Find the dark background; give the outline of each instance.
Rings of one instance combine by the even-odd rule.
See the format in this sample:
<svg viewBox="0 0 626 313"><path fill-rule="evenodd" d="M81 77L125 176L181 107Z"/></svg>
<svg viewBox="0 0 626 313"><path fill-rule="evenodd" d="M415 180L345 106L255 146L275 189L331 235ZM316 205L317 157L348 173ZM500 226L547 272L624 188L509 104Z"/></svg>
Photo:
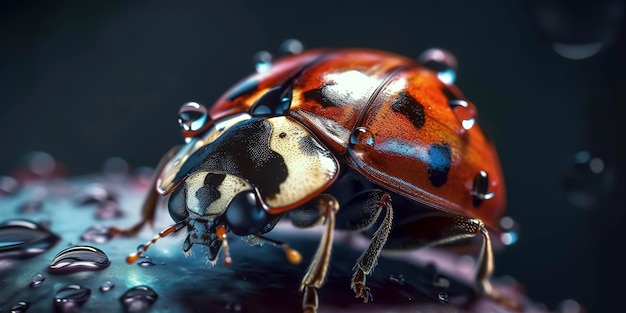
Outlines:
<svg viewBox="0 0 626 313"><path fill-rule="evenodd" d="M175 114L182 103L193 99L209 106L223 91L253 70L252 55L259 50L277 51L282 40L296 37L308 47L372 47L415 57L426 48L441 47L454 52L460 63L457 84L480 109L480 122L496 141L508 183L508 213L522 225L520 241L497 255L496 275L512 275L526 285L529 296L553 309L564 299L575 299L592 312L620 311L626 260L624 239L625 203L620 193L626 190L624 119L626 115L626 35L624 31L624 1L421 1L384 1L207 1L197 2L143 1L101 4L84 2L0 1L0 176L12 173L27 152L39 150L48 152L67 167L70 175L80 175L101 170L103 161L113 156L123 157L131 166L154 165L169 147L182 142ZM568 44L579 52L599 43L601 51L584 60L571 60L556 53L552 44ZM586 164L575 164L574 154L584 149L604 161L604 170L598 174L591 172ZM591 199L589 206L567 200L575 196Z"/></svg>

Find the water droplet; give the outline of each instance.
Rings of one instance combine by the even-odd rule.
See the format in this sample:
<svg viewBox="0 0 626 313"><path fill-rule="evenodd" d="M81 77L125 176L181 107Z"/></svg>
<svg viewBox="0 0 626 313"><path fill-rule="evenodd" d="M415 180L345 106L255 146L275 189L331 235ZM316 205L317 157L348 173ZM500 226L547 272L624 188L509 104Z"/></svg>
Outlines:
<svg viewBox="0 0 626 313"><path fill-rule="evenodd" d="M28 257L39 254L46 251L58 242L59 237L51 232L46 228L41 225L25 219L13 219L0 222L0 258Z"/></svg>
<svg viewBox="0 0 626 313"><path fill-rule="evenodd" d="M99 203L103 203L106 201L115 201L116 197L114 193L103 185L101 184L92 184L89 185L79 192L75 198L77 205L86 205Z"/></svg>
<svg viewBox="0 0 626 313"><path fill-rule="evenodd" d="M130 289L123 294L119 299L125 308L127 312L142 312L146 310L150 307L156 302L158 298L158 294L154 290L149 287L145 286L137 286Z"/></svg>
<svg viewBox="0 0 626 313"><path fill-rule="evenodd" d="M464 130L469 130L475 125L477 114L477 109L475 105L470 101L457 99L458 100L450 100L449 104L453 110L453 112L457 118L461 123Z"/></svg>
<svg viewBox="0 0 626 313"><path fill-rule="evenodd" d="M353 150L357 153L364 153L372 149L375 143L374 136L367 128L363 127L357 127L352 133L349 140L350 145Z"/></svg>
<svg viewBox="0 0 626 313"><path fill-rule="evenodd" d="M282 55L294 55L299 54L303 51L304 47L301 41L300 41L296 39L287 39L281 44L279 49Z"/></svg>
<svg viewBox="0 0 626 313"><path fill-rule="evenodd" d="M113 157L106 160L103 165L103 173L106 178L118 181L122 180L128 175L129 169L129 164L123 159L119 157Z"/></svg>
<svg viewBox="0 0 626 313"><path fill-rule="evenodd" d="M26 312L30 305L30 303L22 301L20 301L12 306L10 312L13 313L22 313Z"/></svg>
<svg viewBox="0 0 626 313"><path fill-rule="evenodd" d="M404 284L405 280L405 279L402 274L391 274L389 278L390 281L395 283L398 284Z"/></svg>
<svg viewBox="0 0 626 313"><path fill-rule="evenodd" d="M89 246L76 246L65 249L55 256L48 268L48 272L52 274L67 274L82 271L92 271L104 269L110 265L109 259L103 251L97 248Z"/></svg>
<svg viewBox="0 0 626 313"><path fill-rule="evenodd" d="M453 84L456 79L457 65L458 65L456 57L450 52L446 50L437 48L432 48L423 52L417 59L421 64L430 69L437 72L439 80L446 84Z"/></svg>
<svg viewBox="0 0 626 313"><path fill-rule="evenodd" d="M33 276L30 283L30 287L35 288L39 286L44 282L45 278L46 277L41 274L37 274Z"/></svg>
<svg viewBox="0 0 626 313"><path fill-rule="evenodd" d="M566 299L561 302L558 306L559 310L558 312L561 313L581 313L583 312L582 308L578 302L572 299Z"/></svg>
<svg viewBox="0 0 626 313"><path fill-rule="evenodd" d="M39 151L35 151L27 154L24 159L24 162L28 170L34 174L43 177L47 177L52 175L56 167L56 162L54 158L49 154L45 152Z"/></svg>
<svg viewBox="0 0 626 313"><path fill-rule="evenodd" d="M178 114L178 122L183 132L183 136L186 140L194 137L204 130L209 124L210 117L208 114L207 108L203 105L196 102L187 102L180 107Z"/></svg>
<svg viewBox="0 0 626 313"><path fill-rule="evenodd" d="M255 65L255 68L258 73L262 73L266 72L271 68L272 56L268 51L258 51L253 57L253 61Z"/></svg>
<svg viewBox="0 0 626 313"><path fill-rule="evenodd" d="M603 198L605 198L612 189L615 181L615 173L613 168L607 164L602 158L594 156L589 151L580 151L574 155L573 160L569 167L566 171L564 177L564 187L567 191L567 199L574 205L578 207L588 209L593 208L599 205Z"/></svg>
<svg viewBox="0 0 626 313"><path fill-rule="evenodd" d="M106 227L102 225L96 225L89 228L81 235L80 240L88 242L100 243L104 243L110 240L111 238Z"/></svg>
<svg viewBox="0 0 626 313"><path fill-rule="evenodd" d="M156 265L150 256L143 256L139 258L136 263L140 266L143 267L147 267Z"/></svg>
<svg viewBox="0 0 626 313"><path fill-rule="evenodd" d="M80 312L80 307L90 298L91 290L83 287L79 285L69 285L60 289L55 295L54 299L54 303L55 309L59 312L65 313L69 313Z"/></svg>
<svg viewBox="0 0 626 313"><path fill-rule="evenodd" d="M113 289L115 286L111 281L107 281L103 283L104 284L100 286L99 290L102 292L107 292Z"/></svg>
<svg viewBox="0 0 626 313"><path fill-rule="evenodd" d="M445 302L447 302L449 298L448 294L443 292L437 295L438 300Z"/></svg>
<svg viewBox="0 0 626 313"><path fill-rule="evenodd" d="M118 203L114 201L105 201L104 203L100 204L95 214L96 218L101 220L118 218L124 215Z"/></svg>
<svg viewBox="0 0 626 313"><path fill-rule="evenodd" d="M19 182L15 179L11 177L7 176L0 176L0 196L7 195L12 195L16 194L19 190L20 186Z"/></svg>
<svg viewBox="0 0 626 313"><path fill-rule="evenodd" d="M17 209L18 213L23 214L30 214L39 213L41 210L43 206L43 201L39 200L29 200L19 205Z"/></svg>

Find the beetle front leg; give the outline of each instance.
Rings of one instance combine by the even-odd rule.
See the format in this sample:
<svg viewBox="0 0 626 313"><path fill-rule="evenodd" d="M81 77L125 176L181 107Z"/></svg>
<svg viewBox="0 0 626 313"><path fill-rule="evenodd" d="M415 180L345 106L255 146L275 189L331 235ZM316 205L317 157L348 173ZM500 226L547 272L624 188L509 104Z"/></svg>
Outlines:
<svg viewBox="0 0 626 313"><path fill-rule="evenodd" d="M364 230L372 226L377 220L383 208L387 210L381 224L374 234L368 247L358 259L354 267L355 272L352 277L351 284L351 289L354 291L357 298L362 298L365 304L373 299L372 294L366 284L366 278L373 270L377 263L377 260L386 242L390 232L393 218L393 212L390 195L380 190L368 190L355 195L352 199L345 204L341 214L339 214L337 219L338 229L342 229L356 231Z"/></svg>
<svg viewBox="0 0 626 313"><path fill-rule="evenodd" d="M304 292L302 308L304 313L313 313L317 312L318 304L318 299L317 290L322 287L325 281L328 270L332 248L335 223L335 215L339 208L339 204L335 197L329 194L321 194L315 200L315 205L319 214L317 218L299 220L295 217L295 213L292 217L292 223L297 226L302 227L317 225L322 219L318 217L324 216L326 226L320 243L312 261L306 273L301 282L300 291Z"/></svg>
<svg viewBox="0 0 626 313"><path fill-rule="evenodd" d="M157 191L156 186L158 178L167 163L176 153L179 150L180 146L175 146L170 149L160 160L155 170L149 185L150 187L142 206L141 215L141 220L130 228L125 229L121 229L114 227L109 227L108 232L109 236L120 236L129 237L137 235L146 223L148 223L152 226L153 224L159 197L160 195Z"/></svg>

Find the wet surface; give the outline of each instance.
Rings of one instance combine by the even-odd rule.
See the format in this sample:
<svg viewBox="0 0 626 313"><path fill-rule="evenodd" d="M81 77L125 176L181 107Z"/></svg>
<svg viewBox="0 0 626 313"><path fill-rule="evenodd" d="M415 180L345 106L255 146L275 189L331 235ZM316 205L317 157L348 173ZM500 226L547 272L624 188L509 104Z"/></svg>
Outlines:
<svg viewBox="0 0 626 313"><path fill-rule="evenodd" d="M9 312L15 307L17 312L46 312L56 310L60 312L234 312L298 312L302 301L299 285L320 239L322 227L302 231L282 222L267 237L283 240L302 253L303 262L297 266L289 263L281 249L268 244L261 246L248 246L235 236L229 238L232 260L232 266L223 265L221 255L214 267L206 261L206 250L194 245L191 256L185 257L182 251L183 231L161 240L134 264L126 264L125 257L172 222L164 208L159 210L154 229L147 227L135 238L109 238L102 232L108 226L127 227L137 222L146 187L131 178L110 180L99 177L85 177L61 182L72 192L60 194L48 192L41 200L44 204L40 210L26 213L17 209L29 200L35 188L53 189L58 180L29 182L13 195L0 195L0 238L4 239L0 249L0 312ZM374 298L374 303L364 304L355 298L350 286L353 265L368 243L362 235L337 232L330 271L326 285L319 291L321 312L511 312L492 300L475 296L471 281L474 263L471 258L458 256L442 250L427 249L405 252L384 252L375 271L367 281ZM114 195L124 218L99 220L96 213L101 200L87 201L81 197L94 190L106 190L107 195ZM495 285L499 292L523 304L523 312L545 312L521 295L519 285L511 278L495 280ZM50 269L54 264L62 270L51 274ZM110 201L112 197L103 195L102 201ZM37 253L29 253L35 245Z"/></svg>

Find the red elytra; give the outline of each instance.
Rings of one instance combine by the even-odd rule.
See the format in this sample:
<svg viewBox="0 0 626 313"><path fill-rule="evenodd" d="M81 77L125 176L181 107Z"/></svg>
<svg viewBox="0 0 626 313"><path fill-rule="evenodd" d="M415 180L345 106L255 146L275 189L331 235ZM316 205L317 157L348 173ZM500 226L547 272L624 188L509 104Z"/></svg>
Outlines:
<svg viewBox="0 0 626 313"><path fill-rule="evenodd" d="M463 122L476 116L475 108L454 85L444 83L438 79L437 73L408 58L387 52L363 49L319 49L281 58L273 62L269 70L251 75L222 95L209 111L212 122L242 112L250 112L257 101L273 88L287 85L291 90L291 104L285 114L294 118L311 130L340 160L374 182L428 207L484 221L493 230L499 229L499 220L504 214L506 198L504 180L499 160L493 143L487 139L479 125L464 126ZM488 175L479 192L489 200L477 199L477 186L481 173Z"/></svg>

